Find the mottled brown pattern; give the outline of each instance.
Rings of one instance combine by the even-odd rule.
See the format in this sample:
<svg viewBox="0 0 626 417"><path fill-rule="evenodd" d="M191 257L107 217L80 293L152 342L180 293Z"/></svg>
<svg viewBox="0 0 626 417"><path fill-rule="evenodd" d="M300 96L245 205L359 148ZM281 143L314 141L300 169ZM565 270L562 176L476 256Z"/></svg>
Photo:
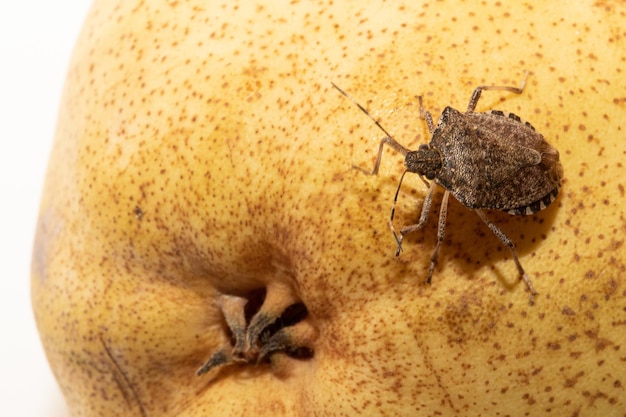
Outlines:
<svg viewBox="0 0 626 417"><path fill-rule="evenodd" d="M626 405L624 372L626 341L624 123L626 119L625 8L620 2L459 2L247 2L95 0L70 64L42 201L33 259L32 300L42 342L73 416L251 416L312 415L623 416ZM370 164L381 132L332 89L331 80L359 98L397 139L412 149L427 141L416 95L424 95L424 106L439 115L445 106L464 107L468 90L482 84L516 85L527 69L533 72L524 95L484 94L476 111L502 108L531 120L538 131L559 150L566 178L559 198L542 213L515 218L498 212L488 214L514 241L540 295L532 308L515 276L510 255L473 214L451 198L445 251L439 259L437 279L429 286L419 283L433 249L434 221L407 239L402 257L394 259L395 244L388 233L389 210L403 164L391 151L383 160L378 176L367 177L350 166ZM246 294L273 283L285 284L306 307L317 334L311 359L285 357L270 364L224 367L218 379L197 377L194 373L218 347L229 344L229 334L217 301L219 294ZM427 190L418 178L407 178L397 205L397 223L411 224Z"/></svg>
<svg viewBox="0 0 626 417"><path fill-rule="evenodd" d="M522 266L516 251L514 242L494 223L487 216L482 209L495 209L518 215L531 215L546 208L557 196L563 175L558 152L527 122L523 122L519 116L495 110L485 113L476 113L475 109L483 91L504 91L521 94L527 81L528 71L520 87L506 86L480 86L475 89L468 104L467 111L463 113L448 106L444 109L435 127L431 113L423 108L422 97L418 96L420 117L426 121L430 141L419 145L418 150L410 150L398 142L362 105L333 83L337 90L356 104L386 135L379 143L377 156L373 168L369 170L354 166L367 175L378 175L385 144L404 157L405 172L401 175L391 210L390 223L391 232L397 244L396 256L400 255L405 235L422 230L428 220L434 193L439 185L445 190L439 212L437 243L433 252L425 282L430 285L445 233L449 195L453 196L466 207L473 209L499 240L510 249L520 277L529 289L531 305L537 293ZM416 223L402 227L398 234L393 225L395 207L404 177L408 173L417 174L429 190L423 202L420 217Z"/></svg>

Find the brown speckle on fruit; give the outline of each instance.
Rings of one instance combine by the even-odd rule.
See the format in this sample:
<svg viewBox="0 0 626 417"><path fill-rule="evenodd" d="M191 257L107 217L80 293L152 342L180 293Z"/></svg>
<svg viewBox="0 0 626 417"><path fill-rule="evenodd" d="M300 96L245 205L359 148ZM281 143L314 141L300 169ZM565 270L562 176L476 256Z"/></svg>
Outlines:
<svg viewBox="0 0 626 417"><path fill-rule="evenodd" d="M380 1L289 2L183 1L94 1L69 67L43 193L32 260L32 304L43 347L73 416L92 417L142 416L139 403L149 417L420 415L613 415L626 409L624 378L626 271L623 242L626 231L624 164L626 53L623 44L625 6L620 2L551 2L549 14L540 1L471 3L466 1L408 2L396 6ZM366 101L362 103L397 141L411 150L428 141L416 96L422 93L433 114L441 114L444 106L467 106L467 92L479 84L515 85L525 69L532 71L525 94L485 93L475 112L501 108L532 117L537 129L561 154L566 191L540 215L514 219L496 212L488 214L517 245L516 251L541 295L531 309L516 285L516 268L509 250L487 237L490 230L458 201L450 201L447 234L431 287L420 284L435 245L436 223L431 221L424 233L407 234L403 259L394 259L394 239L388 233L389 204L397 186L403 160L385 155L376 178L352 170L384 135L329 88L332 81ZM427 193L419 178L407 176L397 204L397 225L414 223ZM213 355L210 372L199 378L194 373Z"/></svg>
<svg viewBox="0 0 626 417"><path fill-rule="evenodd" d="M139 206L136 206L133 212L137 220L141 220L142 219L144 214L142 210Z"/></svg>

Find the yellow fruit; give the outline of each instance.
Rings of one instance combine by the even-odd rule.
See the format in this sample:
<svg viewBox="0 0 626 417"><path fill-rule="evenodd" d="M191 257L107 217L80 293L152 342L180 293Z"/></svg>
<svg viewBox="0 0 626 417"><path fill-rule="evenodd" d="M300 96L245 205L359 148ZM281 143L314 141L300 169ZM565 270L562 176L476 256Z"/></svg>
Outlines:
<svg viewBox="0 0 626 417"><path fill-rule="evenodd" d="M43 344L73 416L340 415L622 415L626 406L625 184L626 58L623 4L582 2L472 3L452 1L412 4L348 1L331 3L227 2L95 1L71 62L41 206L32 270L33 305ZM334 82L361 102L401 144L413 149L428 141L425 123L419 119L418 94L436 119L446 105L464 111L476 85L518 85L527 69L531 72L524 94L484 91L476 111L496 108L516 113L531 122L560 153L565 177L559 198L546 210L525 218L490 212L489 217L511 237L538 294L533 307L509 253L475 214L451 198L446 233L431 285L423 285L436 237L437 197L428 227L405 238L403 254L394 258L395 245L387 224L402 165L401 155L387 148L378 176L366 176L351 165L371 167L382 131L330 85ZM229 341L254 313L241 307L249 299L258 307L266 295L262 311L273 319L294 303L309 314L287 330L282 346L307 348L288 355L275 348L262 358L256 343L234 352ZM406 177L396 208L395 228L416 222L427 189L417 176ZM196 377L197 370L220 348L230 362ZM258 339L267 347L266 332Z"/></svg>

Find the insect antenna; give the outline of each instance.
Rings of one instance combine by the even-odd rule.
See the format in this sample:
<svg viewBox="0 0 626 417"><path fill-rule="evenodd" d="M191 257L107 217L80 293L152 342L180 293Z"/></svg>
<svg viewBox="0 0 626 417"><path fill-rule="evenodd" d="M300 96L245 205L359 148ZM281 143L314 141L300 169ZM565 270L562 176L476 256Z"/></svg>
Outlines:
<svg viewBox="0 0 626 417"><path fill-rule="evenodd" d="M343 95L351 101L365 114L388 136L386 137L392 138L392 135L386 131L386 130L363 106L352 97L339 87L331 81L332 86L336 89Z"/></svg>
<svg viewBox="0 0 626 417"><path fill-rule="evenodd" d="M369 171L353 164L353 168L357 169L368 175L377 175L382 156L384 145L387 144L405 157L410 151L395 140L391 135L364 107L353 98L331 81L334 88L351 101L365 114L371 119L386 136L381 139L377 155L373 169ZM394 198L389 221L389 226L392 232L397 245L396 256L398 256L402 250L403 233L397 233L392 223L395 215L395 208L402 182L407 170L405 170L400 178ZM428 187L429 184L420 174L420 177ZM420 100L420 105L423 114L424 112ZM427 117L431 117L429 113Z"/></svg>
<svg viewBox="0 0 626 417"><path fill-rule="evenodd" d="M382 139L380 145L376 161L373 169L370 171L365 170L357 166L354 167L369 175L373 175L377 174L382 154L384 144L387 144L405 157L409 150L396 141L392 136L365 108L352 97L331 81L332 86L336 89L343 95L355 104L362 112L368 116L383 133L385 133L386 137Z"/></svg>
<svg viewBox="0 0 626 417"><path fill-rule="evenodd" d="M398 234L393 226L393 221L395 213L395 209L399 193L405 174L409 171L405 170L402 174L397 187L392 206L391 211L389 222L389 226L392 232L397 245L396 256L398 256L402 250L402 244L403 236L402 234L398 235Z"/></svg>

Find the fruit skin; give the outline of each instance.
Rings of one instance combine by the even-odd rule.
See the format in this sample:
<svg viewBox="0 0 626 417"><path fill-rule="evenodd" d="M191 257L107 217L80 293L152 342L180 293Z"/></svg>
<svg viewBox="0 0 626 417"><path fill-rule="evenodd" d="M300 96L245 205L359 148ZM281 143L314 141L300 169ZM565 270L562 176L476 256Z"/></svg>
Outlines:
<svg viewBox="0 0 626 417"><path fill-rule="evenodd" d="M481 4L480 8L453 1L411 5L348 1L335 4L256 2L94 2L71 62L43 196L33 256L32 301L42 341L73 416L162 415L436 415L624 415L626 383L623 373L626 336L624 150L625 98L624 7L617 3ZM520 259L540 294L531 308L507 251L473 213L451 200L446 237L431 286L421 285L435 240L434 218L424 232L408 237L399 259L386 222L403 160L386 150L378 177L366 177L350 165L371 165L381 132L350 103L331 88L331 80L360 100L402 144L413 149L426 140L424 123L418 119L417 94L435 118L446 104L463 110L477 84L517 84L527 69L533 72L522 96L485 92L476 111L499 108L528 119L560 152L566 178L559 197L544 213L522 218L491 212L490 217L517 243ZM295 288L317 330L313 359L278 358L277 364L224 367L216 376L195 377L196 370L228 338L216 301L219 293L241 293L278 282ZM418 178L407 178L395 212L398 226L414 222L426 190Z"/></svg>

